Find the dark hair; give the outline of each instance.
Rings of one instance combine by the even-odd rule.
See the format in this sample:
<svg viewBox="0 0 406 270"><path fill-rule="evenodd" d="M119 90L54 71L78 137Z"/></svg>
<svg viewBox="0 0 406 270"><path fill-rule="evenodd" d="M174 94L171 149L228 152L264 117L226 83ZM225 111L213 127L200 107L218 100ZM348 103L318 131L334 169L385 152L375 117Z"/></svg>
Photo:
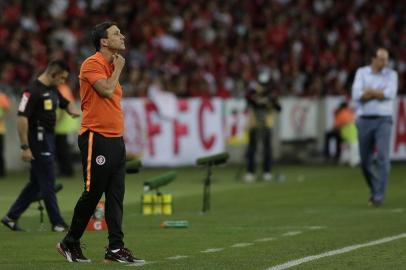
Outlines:
<svg viewBox="0 0 406 270"><path fill-rule="evenodd" d="M349 106L348 102L344 101L340 103L338 107L338 109L342 109L348 107Z"/></svg>
<svg viewBox="0 0 406 270"><path fill-rule="evenodd" d="M70 69L68 65L65 61L61 60L52 60L48 65L46 70L47 70L48 73L50 73L54 74L59 73L65 71L70 72Z"/></svg>
<svg viewBox="0 0 406 270"><path fill-rule="evenodd" d="M91 34L93 43L96 50L97 51L101 50L100 49L100 40L103 38L107 38L107 29L114 25L118 25L114 22L108 21L96 25L92 30L92 32Z"/></svg>

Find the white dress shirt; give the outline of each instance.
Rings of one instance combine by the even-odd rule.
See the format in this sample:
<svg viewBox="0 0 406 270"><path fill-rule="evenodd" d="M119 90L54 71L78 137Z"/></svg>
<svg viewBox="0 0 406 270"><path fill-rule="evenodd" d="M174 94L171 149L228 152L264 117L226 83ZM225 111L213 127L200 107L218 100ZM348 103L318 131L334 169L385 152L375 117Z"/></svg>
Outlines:
<svg viewBox="0 0 406 270"><path fill-rule="evenodd" d="M397 94L398 84L398 76L395 70L388 68L384 68L378 73L374 73L371 66L358 67L352 88L352 98L355 102L356 108L356 116L392 116L394 107L394 102ZM367 102L362 102L360 100L365 88L382 89L385 99L381 100L373 99Z"/></svg>

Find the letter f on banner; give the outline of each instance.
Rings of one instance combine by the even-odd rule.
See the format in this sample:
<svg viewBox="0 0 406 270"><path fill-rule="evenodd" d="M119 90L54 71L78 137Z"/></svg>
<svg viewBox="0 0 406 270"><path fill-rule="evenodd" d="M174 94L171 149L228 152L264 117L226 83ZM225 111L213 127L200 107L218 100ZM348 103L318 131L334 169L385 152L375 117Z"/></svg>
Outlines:
<svg viewBox="0 0 406 270"><path fill-rule="evenodd" d="M180 141L181 137L188 135L189 131L188 127L186 124L182 124L181 122L176 119L173 122L173 130L174 134L173 138L174 142L173 141L174 149L174 155L178 155L180 151ZM187 112L189 107L188 104L187 100L182 100L178 102L178 112Z"/></svg>
<svg viewBox="0 0 406 270"><path fill-rule="evenodd" d="M158 112L156 107L154 103L150 102L146 102L145 105L146 117L146 121L148 136L147 135L148 145L148 149L151 156L154 156L155 154L154 136L155 136L161 133L161 127L159 123L154 123L153 120L154 113L156 116Z"/></svg>

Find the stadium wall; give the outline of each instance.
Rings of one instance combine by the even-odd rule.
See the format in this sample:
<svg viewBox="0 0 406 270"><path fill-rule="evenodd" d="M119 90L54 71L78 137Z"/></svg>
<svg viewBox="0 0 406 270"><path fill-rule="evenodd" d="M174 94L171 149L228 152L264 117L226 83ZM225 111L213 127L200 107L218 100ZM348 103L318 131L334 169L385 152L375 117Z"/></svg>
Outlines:
<svg viewBox="0 0 406 270"><path fill-rule="evenodd" d="M228 99L224 100L219 98L205 99L197 98L181 99L174 103L166 104L156 104L146 99L131 98L123 100L123 108L125 115L125 138L128 151L141 155L145 166L175 166L192 165L198 157L214 154L225 150L230 152L232 163L241 163L244 159L245 146L248 139L246 127L247 121L246 103L244 99ZM324 134L333 127L334 117L334 111L345 98L341 97L309 98L295 97L281 97L282 112L275 115L273 138L274 154L276 159L281 159L293 162L323 162ZM399 97L396 102L391 147L391 160L406 160L406 124L405 97ZM10 113L7 119L6 150L7 169L21 169L28 166L20 160L20 154L18 136L16 129L16 100L12 100ZM76 152L77 148L74 135L72 140Z"/></svg>

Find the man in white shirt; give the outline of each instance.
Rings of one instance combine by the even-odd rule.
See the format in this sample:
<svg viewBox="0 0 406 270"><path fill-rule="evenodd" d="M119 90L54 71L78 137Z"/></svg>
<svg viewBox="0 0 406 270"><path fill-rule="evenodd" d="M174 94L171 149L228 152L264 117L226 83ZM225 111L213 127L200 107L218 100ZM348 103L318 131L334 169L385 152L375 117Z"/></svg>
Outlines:
<svg viewBox="0 0 406 270"><path fill-rule="evenodd" d="M352 98L355 102L356 106L357 124L361 162L362 171L370 189L369 205L378 206L383 202L389 174L390 170L390 142L392 126L393 122L392 117L398 86L398 77L397 72L387 67L388 61L388 51L383 48L379 48L372 59L371 65L361 67L357 70L354 82L352 88ZM376 154L376 171L372 168Z"/></svg>

